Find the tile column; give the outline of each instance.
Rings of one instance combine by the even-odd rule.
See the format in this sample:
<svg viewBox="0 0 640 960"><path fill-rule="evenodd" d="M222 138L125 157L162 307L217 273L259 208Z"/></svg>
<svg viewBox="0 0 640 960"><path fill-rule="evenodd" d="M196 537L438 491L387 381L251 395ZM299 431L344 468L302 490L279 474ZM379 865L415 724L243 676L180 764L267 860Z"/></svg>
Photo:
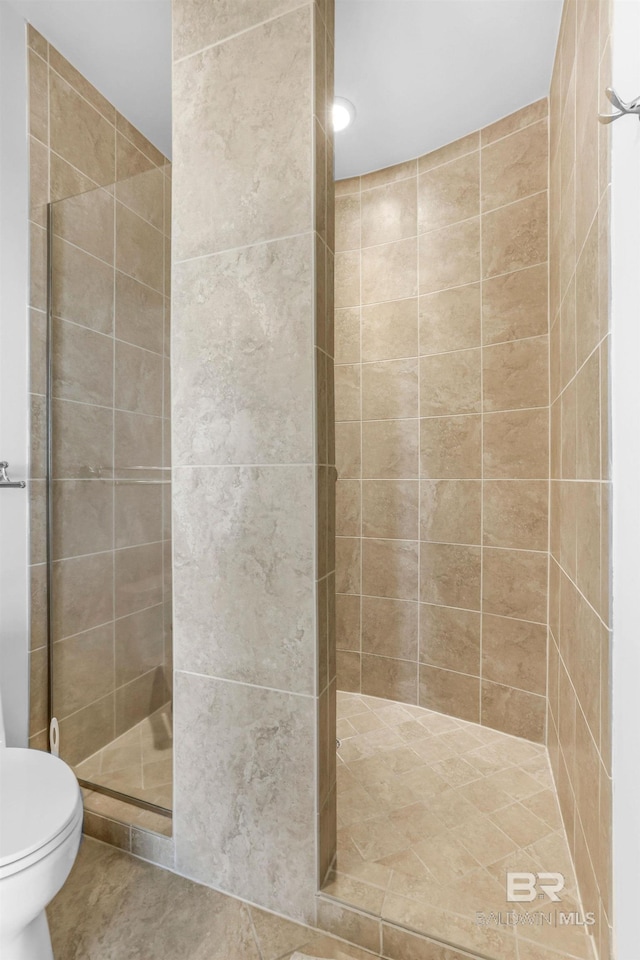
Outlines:
<svg viewBox="0 0 640 960"><path fill-rule="evenodd" d="M178 872L295 919L313 921L319 877L331 862L335 841L335 741L330 749L335 688L332 640L333 552L330 548L334 481L331 401L332 341L332 155L326 120L332 93L332 4L281 0L173 1L173 219L172 358L175 692L175 841Z"/></svg>

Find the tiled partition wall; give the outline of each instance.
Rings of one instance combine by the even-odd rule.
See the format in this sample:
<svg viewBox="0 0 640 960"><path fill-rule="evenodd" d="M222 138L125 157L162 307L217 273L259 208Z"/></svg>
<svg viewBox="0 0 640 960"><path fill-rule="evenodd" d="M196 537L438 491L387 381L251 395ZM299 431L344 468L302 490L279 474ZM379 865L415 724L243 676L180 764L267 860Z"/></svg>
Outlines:
<svg viewBox="0 0 640 960"><path fill-rule="evenodd" d="M298 919L314 920L318 872L325 873L335 847L335 684L330 634L333 582L331 507L334 482L332 412L332 256L333 216L332 149L327 119L332 92L332 3L269 0L261 3L204 4L175 0L173 7L174 195L172 364L173 368L175 717L175 835L177 871L213 886Z"/></svg>
<svg viewBox="0 0 640 960"><path fill-rule="evenodd" d="M132 479L158 479L162 472L131 470L134 466L160 467L169 460L168 410L169 304L170 186L168 161L41 36L29 27L29 93L31 216L31 379L32 427L31 480L32 596L31 647L31 745L47 748L46 555L45 551L46 203L73 197L55 207L53 255L54 431L54 709L61 722L61 754L72 763L83 759L161 705L167 698L166 674L171 672L170 629L170 545L169 486L131 484Z"/></svg>
<svg viewBox="0 0 640 960"><path fill-rule="evenodd" d="M542 100L492 125L416 160L337 184L336 217L337 622L339 688L414 703L538 741L544 740L546 710L548 495L547 100Z"/></svg>
<svg viewBox="0 0 640 960"><path fill-rule="evenodd" d="M565 2L550 99L550 201L551 517L549 695L549 746L562 811L585 908L600 913L599 939L601 960L610 958L611 886L611 858L610 591L610 483L608 358L609 354L610 168L610 128L597 123L598 111L611 112L603 92L611 81L610 2Z"/></svg>

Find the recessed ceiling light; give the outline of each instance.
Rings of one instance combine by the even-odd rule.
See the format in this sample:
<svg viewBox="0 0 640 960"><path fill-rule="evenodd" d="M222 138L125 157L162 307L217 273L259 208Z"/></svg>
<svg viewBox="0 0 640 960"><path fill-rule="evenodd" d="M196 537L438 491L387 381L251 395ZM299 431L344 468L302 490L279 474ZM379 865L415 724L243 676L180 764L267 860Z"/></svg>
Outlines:
<svg viewBox="0 0 640 960"><path fill-rule="evenodd" d="M334 132L338 132L342 131L351 125L355 117L355 109L352 103L344 98L336 97L333 104L332 113L333 126Z"/></svg>

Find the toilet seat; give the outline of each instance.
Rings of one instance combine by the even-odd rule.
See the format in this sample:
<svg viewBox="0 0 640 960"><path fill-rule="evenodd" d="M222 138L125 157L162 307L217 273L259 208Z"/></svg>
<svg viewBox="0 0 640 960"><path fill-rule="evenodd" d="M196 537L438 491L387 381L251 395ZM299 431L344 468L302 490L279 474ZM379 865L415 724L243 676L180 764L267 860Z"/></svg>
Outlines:
<svg viewBox="0 0 640 960"><path fill-rule="evenodd" d="M0 878L28 867L30 863L43 858L69 836L82 818L82 797L77 779L68 764L50 754L41 751L16 748L0 748Z"/></svg>

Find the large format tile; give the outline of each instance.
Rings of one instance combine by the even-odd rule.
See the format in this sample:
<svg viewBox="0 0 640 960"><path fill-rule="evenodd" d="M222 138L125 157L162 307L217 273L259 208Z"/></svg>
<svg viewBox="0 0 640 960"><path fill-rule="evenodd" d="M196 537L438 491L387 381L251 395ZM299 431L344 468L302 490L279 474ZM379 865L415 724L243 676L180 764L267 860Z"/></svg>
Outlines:
<svg viewBox="0 0 640 960"><path fill-rule="evenodd" d="M179 322L172 324L172 362L183 374L173 382L173 455L178 463L211 464L222 463L311 462L312 383L309 371L299 357L312 355L312 313L310 286L312 270L312 248L309 238L299 236L175 266L174 275L174 299L181 305ZM288 296L282 301L283 284Z"/></svg>
<svg viewBox="0 0 640 960"><path fill-rule="evenodd" d="M315 704L313 699L178 672L176 679L176 767L182 772L176 784L175 829L178 869L205 882L215 883L231 892L301 920L310 917L314 901L314 850L308 839L315 823L314 776L314 752ZM210 764L202 768L201 756L210 756ZM246 791L247 777L252 783L251 792Z"/></svg>
<svg viewBox="0 0 640 960"><path fill-rule="evenodd" d="M313 691L314 610L313 585L313 470L303 466L182 468L174 481L174 509L175 656L177 668L309 694ZM239 595L246 599L238 605Z"/></svg>
<svg viewBox="0 0 640 960"><path fill-rule="evenodd" d="M309 7L303 7L205 50L174 65L174 95L176 122L174 133L174 206L180 213L174 220L173 242L177 261L278 237L299 234L312 228L312 150L308 92L311 82L312 21ZM247 79L246 64L253 64L251 78ZM262 56L265 49L270 49L269 57ZM265 126L264 116L271 118Z"/></svg>

